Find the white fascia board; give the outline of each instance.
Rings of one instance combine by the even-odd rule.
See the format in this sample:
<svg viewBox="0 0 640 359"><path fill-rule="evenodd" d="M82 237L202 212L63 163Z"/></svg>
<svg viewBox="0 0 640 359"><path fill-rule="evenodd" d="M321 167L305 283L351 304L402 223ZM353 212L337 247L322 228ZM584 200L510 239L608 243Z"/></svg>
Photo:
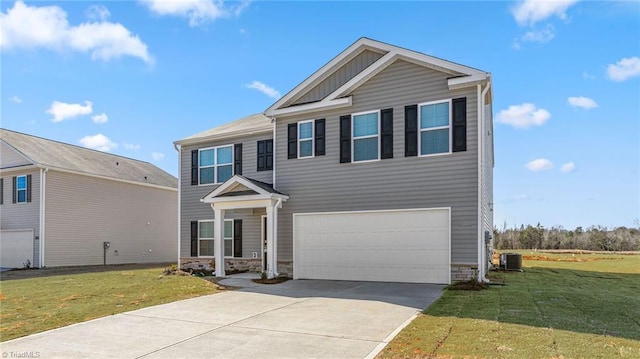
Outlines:
<svg viewBox="0 0 640 359"><path fill-rule="evenodd" d="M448 79L448 86L450 90L475 86L482 83L487 80L490 79L490 75L486 73L479 73L481 74L476 74Z"/></svg>
<svg viewBox="0 0 640 359"><path fill-rule="evenodd" d="M281 198L286 201L289 197L288 196L269 192L243 177L235 174L234 176L219 186L204 197L202 201L205 203L210 203L234 201L244 200L263 199L269 198L270 199L277 199ZM234 188L240 184L256 192L256 195L249 195L238 197L216 197L225 193Z"/></svg>
<svg viewBox="0 0 640 359"><path fill-rule="evenodd" d="M349 107L352 105L352 100L351 95L347 97L340 98L334 99L328 99L317 102L307 104L277 109L265 112L265 116L284 116L310 112L316 111Z"/></svg>
<svg viewBox="0 0 640 359"><path fill-rule="evenodd" d="M187 146L192 145L219 140L224 140L255 135L260 134L266 134L272 132L271 126L268 128L257 130L250 131L244 130L240 130L231 132L227 132L222 134L216 134L208 136L174 141L174 145Z"/></svg>
<svg viewBox="0 0 640 359"><path fill-rule="evenodd" d="M30 165L24 165L13 167L4 168L0 169L0 175L10 174L10 173L26 171L43 168L43 167L38 165L32 164L28 164Z"/></svg>

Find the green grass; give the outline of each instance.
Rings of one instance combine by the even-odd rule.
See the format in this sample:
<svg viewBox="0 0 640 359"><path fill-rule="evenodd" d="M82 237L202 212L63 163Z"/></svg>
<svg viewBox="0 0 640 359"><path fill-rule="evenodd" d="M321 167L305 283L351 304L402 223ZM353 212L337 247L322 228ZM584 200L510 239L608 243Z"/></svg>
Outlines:
<svg viewBox="0 0 640 359"><path fill-rule="evenodd" d="M503 286L493 286L483 291L445 291L442 297L401 332L380 354L381 358L397 357L466 358L640 358L640 255L576 255L521 252L526 256L547 256L546 260L523 260L524 272L498 273L507 284Z"/></svg>
<svg viewBox="0 0 640 359"><path fill-rule="evenodd" d="M184 276L160 276L162 268L81 274L11 280L1 282L0 293L0 340L4 341L88 320L159 304L180 300L216 292L217 286L200 278Z"/></svg>

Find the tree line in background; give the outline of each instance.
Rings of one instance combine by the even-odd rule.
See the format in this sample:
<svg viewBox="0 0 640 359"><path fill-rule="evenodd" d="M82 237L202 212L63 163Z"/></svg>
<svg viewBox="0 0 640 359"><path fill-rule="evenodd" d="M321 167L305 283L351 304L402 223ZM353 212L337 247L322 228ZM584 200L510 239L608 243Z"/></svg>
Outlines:
<svg viewBox="0 0 640 359"><path fill-rule="evenodd" d="M494 243L495 249L571 249L605 251L640 251L640 229L635 228L619 227L612 229L601 226L592 226L585 229L578 227L573 230L566 229L561 226L556 226L549 228L545 228L538 223L538 226L522 225L518 228L506 228L506 223L502 229L494 228Z"/></svg>

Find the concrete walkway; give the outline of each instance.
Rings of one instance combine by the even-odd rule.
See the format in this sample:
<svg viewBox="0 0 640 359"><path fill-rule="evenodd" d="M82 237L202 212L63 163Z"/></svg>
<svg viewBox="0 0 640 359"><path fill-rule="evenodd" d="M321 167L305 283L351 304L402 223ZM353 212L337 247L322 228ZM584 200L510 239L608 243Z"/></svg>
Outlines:
<svg viewBox="0 0 640 359"><path fill-rule="evenodd" d="M303 280L290 281L275 285L257 285L248 279L232 278L222 284L245 287L241 289L142 309L86 322L14 340L0 344L3 357L18 357L24 353L33 353L31 357L50 358L319 358L362 358L375 356L398 331L441 294L443 286L420 284Z"/></svg>

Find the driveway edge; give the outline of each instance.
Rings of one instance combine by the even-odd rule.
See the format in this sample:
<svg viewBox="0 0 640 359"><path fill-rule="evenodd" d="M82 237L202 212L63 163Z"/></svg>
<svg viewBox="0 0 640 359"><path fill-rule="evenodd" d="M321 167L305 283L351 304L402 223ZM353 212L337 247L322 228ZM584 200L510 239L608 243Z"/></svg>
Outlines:
<svg viewBox="0 0 640 359"><path fill-rule="evenodd" d="M374 350L369 353L364 359L372 359L376 357L389 343L392 340L407 326L414 320L416 319L421 312L418 311L387 336L382 342L378 344Z"/></svg>

